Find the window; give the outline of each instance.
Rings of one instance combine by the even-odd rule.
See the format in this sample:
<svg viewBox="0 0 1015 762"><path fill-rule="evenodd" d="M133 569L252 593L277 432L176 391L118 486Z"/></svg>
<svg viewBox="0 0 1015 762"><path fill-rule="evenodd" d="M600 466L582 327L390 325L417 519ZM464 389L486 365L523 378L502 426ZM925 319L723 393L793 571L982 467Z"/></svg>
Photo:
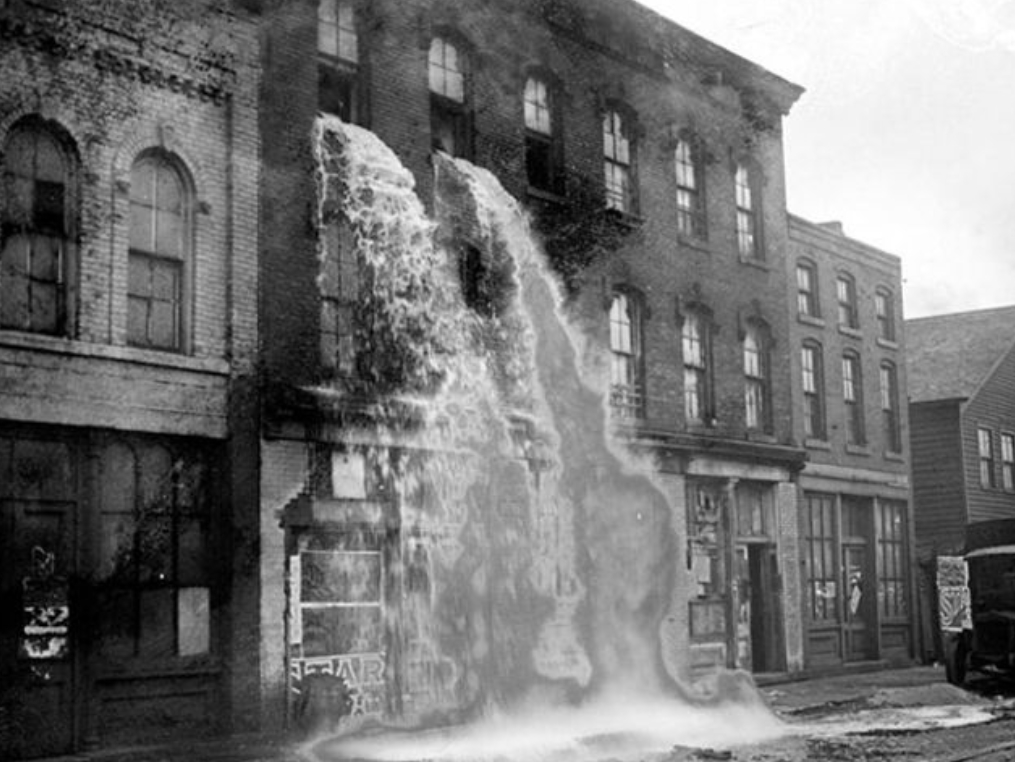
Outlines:
<svg viewBox="0 0 1015 762"><path fill-rule="evenodd" d="M699 151L696 141L689 137L685 136L679 139L674 151L675 161L677 224L678 231L681 235L698 238L705 238L706 234L702 188L703 174Z"/></svg>
<svg viewBox="0 0 1015 762"><path fill-rule="evenodd" d="M888 451L897 453L902 451L900 413L899 409L897 371L895 365L889 362L883 362L880 368L880 381L881 403L885 443Z"/></svg>
<svg viewBox="0 0 1015 762"><path fill-rule="evenodd" d="M360 62L359 41L354 3L349 0L318 0L318 51L320 56L319 69L319 106L322 111L336 115L346 122L362 122L362 106L358 75Z"/></svg>
<svg viewBox="0 0 1015 762"><path fill-rule="evenodd" d="M752 173L745 164L738 164L735 171L736 221L737 245L740 256L746 259L762 259L762 254L758 233L757 202Z"/></svg>
<svg viewBox="0 0 1015 762"><path fill-rule="evenodd" d="M640 311L636 299L626 293L619 293L614 296L609 313L611 361L611 406L616 415L626 418L639 418L643 416L643 398L641 380L641 340Z"/></svg>
<svg viewBox="0 0 1015 762"><path fill-rule="evenodd" d="M3 146L3 182L6 187L6 202L0 212L0 328L67 336L71 331L73 289L68 281L73 273L78 210L75 192L76 161L51 127L40 119L30 118L14 124Z"/></svg>
<svg viewBox="0 0 1015 762"><path fill-rule="evenodd" d="M837 279L836 288L838 307L838 321L840 325L850 328L858 328L858 323L855 280L849 274L840 274Z"/></svg>
<svg viewBox="0 0 1015 762"><path fill-rule="evenodd" d="M1015 491L1015 435L1009 434L1001 434L1001 441L1002 471L1002 486L1005 491Z"/></svg>
<svg viewBox="0 0 1015 762"><path fill-rule="evenodd" d="M747 428L769 431L771 418L769 411L769 360L766 336L758 325L748 323L743 342L743 354L745 381L745 421Z"/></svg>
<svg viewBox="0 0 1015 762"><path fill-rule="evenodd" d="M606 112L603 118L604 164L607 208L625 213L634 213L633 178L633 150L629 126L618 111L612 110Z"/></svg>
<svg viewBox="0 0 1015 762"><path fill-rule="evenodd" d="M431 109L431 136L433 148L455 156L468 157L471 153L471 142L468 107L468 94L467 61L458 47L444 38L435 37L430 45L428 66Z"/></svg>
<svg viewBox="0 0 1015 762"><path fill-rule="evenodd" d="M144 154L134 163L131 175L130 204L130 235L128 269L128 340L131 345L170 351L184 351L184 281L192 235L189 188L173 159L159 150Z"/></svg>
<svg viewBox="0 0 1015 762"><path fill-rule="evenodd" d="M875 293L875 308L878 326L878 337L886 341L896 341L894 298L892 292L885 288L878 288Z"/></svg>
<svg viewBox="0 0 1015 762"><path fill-rule="evenodd" d="M804 433L807 438L825 439L824 390L824 384L821 346L810 342L803 345L802 352L802 374L804 401Z"/></svg>
<svg viewBox="0 0 1015 762"><path fill-rule="evenodd" d="M878 502L877 511L877 534L878 552L877 567L878 603L881 616L887 618L906 618L908 611L908 604L905 547L905 504L893 501Z"/></svg>
<svg viewBox="0 0 1015 762"><path fill-rule="evenodd" d="M798 262L796 272L796 277L798 290L797 301L799 314L814 317L820 317L815 266L807 262Z"/></svg>
<svg viewBox="0 0 1015 762"><path fill-rule="evenodd" d="M682 346L684 370L684 383L685 417L688 422L699 423L709 423L713 416L711 401L711 347L710 322L704 311L690 310L685 314L682 329Z"/></svg>
<svg viewBox="0 0 1015 762"><path fill-rule="evenodd" d="M525 153L528 185L532 188L551 193L560 193L562 189L562 147L554 94L554 90L542 79L530 77L526 81L524 95Z"/></svg>
<svg viewBox="0 0 1015 762"><path fill-rule="evenodd" d="M861 445L865 443L864 411L863 401L861 365L859 355L848 351L842 358L843 397L846 414L847 443L853 445Z"/></svg>
<svg viewBox="0 0 1015 762"><path fill-rule="evenodd" d="M994 455L992 437L990 429L978 428L978 449L979 459L980 481L981 487L986 488L994 488L996 484L994 470Z"/></svg>
<svg viewBox="0 0 1015 762"><path fill-rule="evenodd" d="M807 609L811 622L834 622L839 620L838 603L838 589L835 560L836 543L835 538L835 497L831 495L806 494L807 517L805 535L805 566Z"/></svg>
<svg viewBox="0 0 1015 762"><path fill-rule="evenodd" d="M98 461L101 472L101 539L97 594L100 605L98 642L102 655L110 659L135 658L149 660L202 655L211 651L211 552L210 533L212 489L209 453L192 445L171 449L148 440L111 441L101 449Z"/></svg>

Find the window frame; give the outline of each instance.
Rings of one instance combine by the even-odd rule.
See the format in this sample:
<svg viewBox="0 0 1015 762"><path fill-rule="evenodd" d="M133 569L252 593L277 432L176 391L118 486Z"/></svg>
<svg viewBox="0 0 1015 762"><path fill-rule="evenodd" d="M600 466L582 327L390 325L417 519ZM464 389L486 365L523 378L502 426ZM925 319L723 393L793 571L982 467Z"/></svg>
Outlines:
<svg viewBox="0 0 1015 762"><path fill-rule="evenodd" d="M687 425L714 426L715 415L714 400L713 334L712 313L702 305L695 304L690 306L683 312L681 325L681 355L683 370L684 417ZM688 394L693 387L695 394ZM691 332L696 327L696 334Z"/></svg>
<svg viewBox="0 0 1015 762"><path fill-rule="evenodd" d="M897 341L896 334L895 307L894 302L894 291L884 286L876 287L874 298L875 302L875 312L878 325L878 338L884 341L893 342Z"/></svg>
<svg viewBox="0 0 1015 762"><path fill-rule="evenodd" d="M836 297L838 326L854 330L859 329L856 280L849 272L839 271L836 277Z"/></svg>
<svg viewBox="0 0 1015 762"><path fill-rule="evenodd" d="M995 470L996 461L992 429L982 426L977 426L977 443L980 485L981 489L995 489L997 485Z"/></svg>
<svg viewBox="0 0 1015 762"><path fill-rule="evenodd" d="M700 140L690 132L680 131L673 148L674 164L676 225L678 233L682 237L704 241L708 239L706 205L706 179L704 155Z"/></svg>
<svg viewBox="0 0 1015 762"><path fill-rule="evenodd" d="M859 353L853 350L845 350L842 356L843 401L846 414L846 441L848 445L861 446L866 444L865 409L864 405L862 360Z"/></svg>
<svg viewBox="0 0 1015 762"><path fill-rule="evenodd" d="M1001 464L1002 476L1001 485L1003 490L1007 492L1015 492L1015 433L1006 432L1002 431L1000 436L1001 446Z"/></svg>
<svg viewBox="0 0 1015 762"><path fill-rule="evenodd" d="M553 77L539 70L530 72L526 75L523 90L523 127L525 135L525 155L526 179L529 190L561 196L564 192L562 113L560 106L560 86ZM541 180L534 168L534 160L539 155L545 156L546 172L545 185L533 180ZM545 111L546 129L540 129L541 125L530 122L530 104L539 115L540 108ZM540 104L538 97L539 86L541 86L545 103ZM536 92L536 98L530 100L530 84Z"/></svg>
<svg viewBox="0 0 1015 762"><path fill-rule="evenodd" d="M760 185L757 171L752 162L738 161L735 165L734 172L736 249L741 260L752 262L762 262L766 259L762 238Z"/></svg>
<svg viewBox="0 0 1015 762"><path fill-rule="evenodd" d="M5 273L0 279L0 330L68 337L74 337L76 330L77 283L80 219L80 184L81 163L74 141L57 122L32 114L16 120L4 134L0 168L0 181L13 190L5 195L7 203L0 210L0 267ZM31 142L30 175L15 171L12 165L19 154L14 144L18 139ZM44 143L50 154L49 158L59 161L59 181L41 177L51 172L39 167L40 147ZM45 302L50 311L36 314L32 307L38 303L37 291L53 293ZM28 209L16 209L18 197L15 191L20 185L28 195ZM50 207L55 186L59 186L59 222ZM24 255L20 274L6 276L7 268L16 268L19 255ZM39 273L36 255L50 258L50 264L42 267L48 274ZM14 304L13 308L5 304L9 294ZM18 309L19 301L24 311Z"/></svg>
<svg viewBox="0 0 1015 762"><path fill-rule="evenodd" d="M822 344L814 340L808 339L801 346L801 377L804 402L804 414L803 418L805 439L827 441L827 422Z"/></svg>
<svg viewBox="0 0 1015 762"><path fill-rule="evenodd" d="M158 170L170 172L176 180L180 196L179 222L180 226L180 252L175 256L163 251L142 249L134 245L133 233L128 241L127 258L128 273L138 263L144 263L148 268L152 293L147 294L133 293L133 278L128 275L127 292L127 343L131 346L154 351L188 354L191 350L191 332L193 293L193 266L195 242L195 212L196 190L190 173L178 155L159 148L150 148L138 154L131 166L131 188L129 201L128 224L133 229L136 207L143 207L151 212L154 222L152 236L158 238L158 212L163 211L154 206L145 206L137 201L136 173L145 164L155 165L156 171L152 173L152 182L156 190L160 184ZM156 267L165 271L176 270L176 296L168 302L175 304L173 342L163 345L151 337L154 304L168 301L154 296ZM145 340L137 340L132 332L134 328L131 304L146 303Z"/></svg>
<svg viewBox="0 0 1015 762"><path fill-rule="evenodd" d="M472 59L471 46L467 45L460 35L450 30L439 30L431 38L427 56L427 82L430 104L430 125L432 150L442 150L456 157L470 159L473 155L472 111L473 107L472 86ZM448 93L448 72L461 78L461 98ZM447 131L455 149L449 152L439 136ZM452 69L447 66L449 49L454 51L457 68ZM441 46L440 67L435 60L435 48ZM435 89L435 84L438 80L444 84L439 89ZM434 77L438 71L442 72L441 77Z"/></svg>
<svg viewBox="0 0 1015 762"><path fill-rule="evenodd" d="M635 120L631 110L617 103L606 108L602 115L602 148L604 181L604 205L607 210L626 216L636 216L638 207L637 180L637 143L635 137Z"/></svg>
<svg viewBox="0 0 1015 762"><path fill-rule="evenodd" d="M616 289L613 294L608 311L610 362L610 407L615 416L626 419L642 419L645 415L645 399L643 361L643 305L638 295L627 289Z"/></svg>
<svg viewBox="0 0 1015 762"><path fill-rule="evenodd" d="M818 289L817 268L816 264L808 260L798 260L796 264L797 304L798 315L819 319L821 315ZM806 275L807 285L802 282L801 275Z"/></svg>
<svg viewBox="0 0 1015 762"><path fill-rule="evenodd" d="M748 322L745 327L742 345L745 382L745 425L747 429L768 433L772 431L770 365L770 336L767 327L755 322ZM750 360L752 354L749 349L749 341L753 336L757 349L752 353L756 356L757 370L753 370ZM752 404L759 410L755 415L751 414Z"/></svg>
<svg viewBox="0 0 1015 762"><path fill-rule="evenodd" d="M346 122L364 125L366 121L366 90L363 83L364 57L360 11L356 0L318 0L318 48L318 102L320 111L333 114ZM322 48L323 27L334 27L334 51ZM334 8L334 22L324 17L324 8L329 5ZM342 41L351 39L352 54L343 53ZM343 26L343 17L347 24L351 22L351 26Z"/></svg>
<svg viewBox="0 0 1015 762"><path fill-rule="evenodd" d="M883 360L879 368L879 382L883 428L883 435L885 439L885 448L887 452L901 454L903 449L898 374L897 366L891 361Z"/></svg>

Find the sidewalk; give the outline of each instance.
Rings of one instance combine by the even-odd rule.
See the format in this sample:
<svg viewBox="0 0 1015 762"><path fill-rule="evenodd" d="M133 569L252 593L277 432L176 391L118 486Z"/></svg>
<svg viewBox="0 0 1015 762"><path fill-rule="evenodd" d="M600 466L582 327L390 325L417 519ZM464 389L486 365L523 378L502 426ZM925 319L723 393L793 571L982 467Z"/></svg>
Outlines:
<svg viewBox="0 0 1015 762"><path fill-rule="evenodd" d="M839 708L861 708L885 706L924 706L985 703L983 698L947 683L943 667L916 666L813 678L763 685L759 690L773 710L783 715L797 715L821 713Z"/></svg>

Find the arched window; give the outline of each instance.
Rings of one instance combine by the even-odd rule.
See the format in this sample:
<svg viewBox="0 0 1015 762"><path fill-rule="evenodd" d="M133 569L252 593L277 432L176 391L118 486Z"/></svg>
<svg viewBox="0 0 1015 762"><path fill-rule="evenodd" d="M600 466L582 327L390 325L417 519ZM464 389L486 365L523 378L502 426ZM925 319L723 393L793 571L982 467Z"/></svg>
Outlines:
<svg viewBox="0 0 1015 762"><path fill-rule="evenodd" d="M363 119L363 90L360 85L360 38L354 0L318 0L318 36L319 108L324 112L337 115L344 121L361 123Z"/></svg>
<svg viewBox="0 0 1015 762"><path fill-rule="evenodd" d="M853 445L863 445L865 441L865 435L863 395L863 382L860 356L856 352L848 351L843 354L842 361L843 398L846 416L846 427L847 443Z"/></svg>
<svg viewBox="0 0 1015 762"><path fill-rule="evenodd" d="M611 363L611 407L618 416L628 418L641 418L644 414L642 379L641 311L639 301L631 294L619 292L614 295L609 312Z"/></svg>
<svg viewBox="0 0 1015 762"><path fill-rule="evenodd" d="M849 273L838 273L836 284L836 289L838 308L838 321L840 326L855 328L859 327L855 279Z"/></svg>
<svg viewBox="0 0 1015 762"><path fill-rule="evenodd" d="M606 208L630 214L635 213L634 174L634 164L635 148L632 136L630 120L618 110L612 108L603 115L604 168L606 196Z"/></svg>
<svg viewBox="0 0 1015 762"><path fill-rule="evenodd" d="M895 316L895 308L893 292L885 287L878 287L875 293L875 309L878 326L878 336L881 340L892 342L896 341Z"/></svg>
<svg viewBox="0 0 1015 762"><path fill-rule="evenodd" d="M803 417L805 438L824 440L826 436L823 360L821 346L815 342L809 341L804 343L801 351L802 373L802 384L804 399Z"/></svg>
<svg viewBox="0 0 1015 762"><path fill-rule="evenodd" d="M528 184L531 188L557 194L562 193L562 145L555 88L543 77L530 77L526 80L524 92L525 155Z"/></svg>
<svg viewBox="0 0 1015 762"><path fill-rule="evenodd" d="M0 213L0 328L66 336L72 332L73 292L71 281L76 263L76 241L78 222L78 203L76 191L77 162L67 140L62 140L55 127L33 116L20 121L11 129L4 144L3 180L6 187L6 202Z"/></svg>
<svg viewBox="0 0 1015 762"><path fill-rule="evenodd" d="M796 273L797 289L797 300L798 314L817 318L821 315L820 307L816 266L811 262L802 260L797 263Z"/></svg>
<svg viewBox="0 0 1015 762"><path fill-rule="evenodd" d="M684 134L678 139L674 152L676 191L677 225L680 235L698 238L706 238L703 191L704 174L701 158L701 152L695 139L691 136Z"/></svg>
<svg viewBox="0 0 1015 762"><path fill-rule="evenodd" d="M743 344L743 357L745 381L745 421L747 428L768 432L771 428L770 399L770 380L769 344L767 332L758 323L748 323L745 330Z"/></svg>
<svg viewBox="0 0 1015 762"><path fill-rule="evenodd" d="M738 252L743 259L758 260L763 259L763 249L760 242L758 216L759 211L756 173L744 163L737 163L735 171L736 227Z"/></svg>
<svg viewBox="0 0 1015 762"><path fill-rule="evenodd" d="M187 277L192 239L191 188L177 162L162 150L144 153L134 164L131 171L128 300L128 342L134 346L181 352L186 350L185 338Z"/></svg>
<svg viewBox="0 0 1015 762"><path fill-rule="evenodd" d="M468 157L471 153L471 140L469 122L468 61L460 47L444 37L437 36L432 40L429 51L428 69L431 109L431 135L433 148L455 156Z"/></svg>
<svg viewBox="0 0 1015 762"><path fill-rule="evenodd" d="M684 312L681 339L684 370L684 386L685 416L687 421L693 423L708 423L714 416L712 393L712 328L711 317L705 310L692 308Z"/></svg>

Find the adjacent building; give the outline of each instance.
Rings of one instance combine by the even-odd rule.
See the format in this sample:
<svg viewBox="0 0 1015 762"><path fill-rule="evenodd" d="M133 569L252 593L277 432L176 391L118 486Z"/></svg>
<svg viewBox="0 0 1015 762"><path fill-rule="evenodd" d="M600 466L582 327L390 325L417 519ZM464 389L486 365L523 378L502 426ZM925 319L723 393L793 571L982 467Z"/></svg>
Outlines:
<svg viewBox="0 0 1015 762"><path fill-rule="evenodd" d="M795 286L791 325L793 386L799 414L794 419L795 436L808 452L807 464L799 475L799 511L803 570L805 658L807 669L817 670L870 660L907 661L916 655L916 614L914 581L911 571L914 525L909 496L909 415L906 404L906 342L901 301L902 283L900 259L844 235L841 223L816 224L791 215L789 219L790 254L786 278Z"/></svg>
<svg viewBox="0 0 1015 762"><path fill-rule="evenodd" d="M15 3L0 8L0 544L0 758L64 754L86 746L142 741L181 733L189 737L229 727L256 708L257 692L244 691L244 663L256 654L256 527L257 409L255 404L258 172L256 25L224 10L197 17L152 3Z"/></svg>
<svg viewBox="0 0 1015 762"><path fill-rule="evenodd" d="M1015 306L906 320L913 487L916 538L919 561L927 581L928 611L935 611L934 580L935 557L963 555L967 525L1015 516ZM936 627L929 623L929 637L936 641Z"/></svg>

